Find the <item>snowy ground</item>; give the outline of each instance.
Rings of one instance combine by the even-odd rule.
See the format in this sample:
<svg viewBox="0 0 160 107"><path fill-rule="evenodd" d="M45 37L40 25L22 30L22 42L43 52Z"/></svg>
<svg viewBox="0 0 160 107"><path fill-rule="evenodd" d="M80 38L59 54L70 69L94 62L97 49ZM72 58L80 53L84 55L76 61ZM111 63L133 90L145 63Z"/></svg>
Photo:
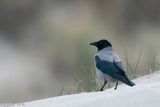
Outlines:
<svg viewBox="0 0 160 107"><path fill-rule="evenodd" d="M37 101L30 102L22 104L16 104L12 107L160 107L160 72L156 72L156 73L146 76L139 78L133 81L137 84L133 87L129 87L123 84L118 87L118 90L111 89L107 89L107 90L103 92L85 93L72 95L68 95L64 96L51 98ZM9 107L7 106L5 105L5 107Z"/></svg>

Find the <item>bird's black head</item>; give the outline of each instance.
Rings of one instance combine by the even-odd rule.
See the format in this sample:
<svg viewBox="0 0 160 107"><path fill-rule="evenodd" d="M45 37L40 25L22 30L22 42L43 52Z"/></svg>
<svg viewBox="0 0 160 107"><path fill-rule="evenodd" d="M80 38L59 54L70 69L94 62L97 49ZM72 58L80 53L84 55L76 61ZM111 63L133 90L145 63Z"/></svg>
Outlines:
<svg viewBox="0 0 160 107"><path fill-rule="evenodd" d="M101 40L97 42L90 43L90 45L96 46L98 48L98 52L99 51L107 47L112 47L111 43L108 41L104 39L102 40Z"/></svg>

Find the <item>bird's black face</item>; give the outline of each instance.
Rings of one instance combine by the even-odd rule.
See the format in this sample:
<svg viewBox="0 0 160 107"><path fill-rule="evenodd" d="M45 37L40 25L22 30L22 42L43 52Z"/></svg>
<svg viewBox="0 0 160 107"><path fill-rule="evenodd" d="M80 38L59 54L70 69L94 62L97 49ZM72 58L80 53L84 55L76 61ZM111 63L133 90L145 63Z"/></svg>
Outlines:
<svg viewBox="0 0 160 107"><path fill-rule="evenodd" d="M109 41L105 40L99 40L101 41L95 42L89 44L95 46L98 48L98 52L99 51L107 47L112 47L111 43Z"/></svg>

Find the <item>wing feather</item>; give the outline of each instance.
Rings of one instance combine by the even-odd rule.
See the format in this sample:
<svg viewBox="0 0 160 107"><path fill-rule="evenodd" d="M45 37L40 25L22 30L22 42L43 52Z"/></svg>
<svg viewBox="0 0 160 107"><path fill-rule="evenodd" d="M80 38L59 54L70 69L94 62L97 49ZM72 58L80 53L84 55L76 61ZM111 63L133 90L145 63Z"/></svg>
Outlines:
<svg viewBox="0 0 160 107"><path fill-rule="evenodd" d="M114 60L113 58L113 63L108 61L102 60L98 57L100 56L95 56L96 66L99 70L105 74L109 75L114 78L122 82L123 82L128 85L131 86L136 85L134 83L129 80L125 72L124 71L123 67L121 62L118 62L114 61Z"/></svg>

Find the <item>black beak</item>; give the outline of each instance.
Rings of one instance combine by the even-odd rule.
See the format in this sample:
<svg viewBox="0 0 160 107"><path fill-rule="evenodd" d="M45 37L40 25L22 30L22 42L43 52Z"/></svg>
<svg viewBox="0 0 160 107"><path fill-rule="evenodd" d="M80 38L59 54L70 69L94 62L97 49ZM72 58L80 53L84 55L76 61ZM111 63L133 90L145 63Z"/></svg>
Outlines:
<svg viewBox="0 0 160 107"><path fill-rule="evenodd" d="M97 45L97 42L94 42L92 43L89 44L95 46Z"/></svg>

